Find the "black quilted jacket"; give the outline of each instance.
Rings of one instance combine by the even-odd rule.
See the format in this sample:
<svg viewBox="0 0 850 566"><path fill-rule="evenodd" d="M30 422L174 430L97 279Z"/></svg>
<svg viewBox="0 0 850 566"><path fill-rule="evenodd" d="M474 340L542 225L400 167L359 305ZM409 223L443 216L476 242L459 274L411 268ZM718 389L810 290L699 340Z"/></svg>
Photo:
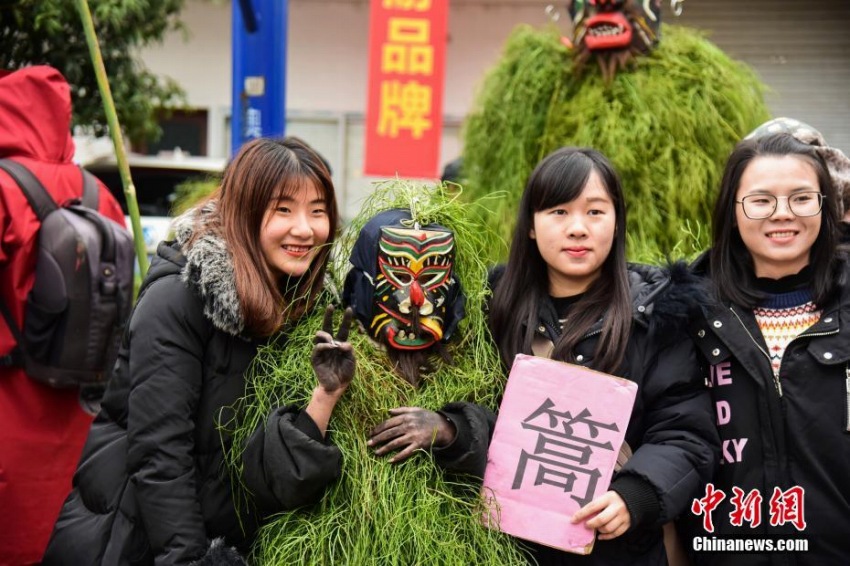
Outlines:
<svg viewBox="0 0 850 566"><path fill-rule="evenodd" d="M227 409L245 393L244 374L261 342L244 336L229 257L220 241L201 241L185 256L177 244L161 244L143 287L100 411L92 427L68 497L56 523L43 564L93 565L154 564L231 563L211 561L211 540L220 539L212 550L235 546L244 552L250 544L261 515L314 502L340 473L342 457L337 447L324 441L312 419L296 407L282 407L273 412L249 440L244 455L244 484L253 494L258 513L242 510L243 532L234 506L230 479L222 456L230 440L216 426L228 418Z"/></svg>
<svg viewBox="0 0 850 566"><path fill-rule="evenodd" d="M701 294L683 265L677 266L671 271L647 266L629 265L629 274L634 310L634 321L624 363L618 375L638 383L638 395L625 438L634 453L613 479L610 487L626 501L633 524L627 533L611 541L598 541L591 555L584 557L533 545L532 553L538 564L653 565L666 563L661 526L687 511L698 490L712 475L718 458L719 444L708 391L701 376L694 346L687 333L689 318L697 309ZM452 445L434 451L436 460L448 469L482 475L486 464L486 454L495 421L494 415L482 407L468 403L454 403L443 408L443 412L456 426L458 433ZM555 342L560 332L554 307L548 303L540 310L538 332L542 337ZM599 333L593 328L575 350L581 365L594 368L593 358Z"/></svg>

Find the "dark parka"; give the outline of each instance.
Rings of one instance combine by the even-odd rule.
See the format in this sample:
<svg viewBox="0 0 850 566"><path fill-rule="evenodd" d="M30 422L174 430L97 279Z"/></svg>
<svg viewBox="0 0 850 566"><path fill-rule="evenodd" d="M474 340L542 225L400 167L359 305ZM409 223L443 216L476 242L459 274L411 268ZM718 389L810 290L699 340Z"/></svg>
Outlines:
<svg viewBox="0 0 850 566"><path fill-rule="evenodd" d="M615 475L610 487L626 501L633 525L627 533L611 541L598 541L591 555L582 557L539 547L534 548L535 558L543 564L641 564L654 565L666 563L661 526L687 510L699 487L711 477L717 461L718 443L708 392L700 373L693 344L687 336L689 316L700 299L697 288L686 281L688 277L678 265L672 279L670 272L647 266L629 265L629 277L634 307L632 332L621 369L617 374L638 384L638 395L625 438L634 454ZM434 450L436 460L448 469L483 475L487 450L495 421L493 414L474 404L459 403L446 406L442 411L455 425L458 431L455 441L447 447ZM539 356L537 343L554 343L560 335L557 315L550 301L540 309L535 352ZM601 327L601 320L575 348L577 364L594 368L593 358Z"/></svg>
<svg viewBox="0 0 850 566"><path fill-rule="evenodd" d="M705 533L699 520L687 522L692 535L725 537L732 534L750 537L808 538L808 553L788 552L733 554L695 553L698 564L839 566L850 564L850 391L850 274L846 257L841 260L836 280L838 291L823 308L820 320L790 343L783 354L779 377L782 396L775 383L766 345L751 309L734 304L708 304L692 329L710 381L722 445L721 464L712 484L727 495L713 513L714 534ZM803 487L805 530L800 533L792 523L770 526L770 500L775 488L785 491L796 486ZM738 528L730 524L732 486L748 492L756 488L762 497L761 524L753 529L748 521ZM707 255L694 266L698 273L708 275Z"/></svg>
<svg viewBox="0 0 850 566"><path fill-rule="evenodd" d="M245 532L240 527L223 453L231 447L216 425L229 419L229 409L245 392L244 374L262 341L245 335L229 254L223 241L207 235L183 252L179 243L161 244L145 281L100 411L91 429L73 484L51 538L43 564L94 565L154 564L161 565L190 564L204 558L203 564L230 563L214 560L232 544L244 552L251 543L259 517L242 509ZM340 472L341 456L338 448L325 442L311 418L294 407L276 409L249 440L244 455L244 481L262 515L316 501ZM178 242L186 242L191 232L190 213L177 222ZM211 540L224 537L214 547L210 552Z"/></svg>

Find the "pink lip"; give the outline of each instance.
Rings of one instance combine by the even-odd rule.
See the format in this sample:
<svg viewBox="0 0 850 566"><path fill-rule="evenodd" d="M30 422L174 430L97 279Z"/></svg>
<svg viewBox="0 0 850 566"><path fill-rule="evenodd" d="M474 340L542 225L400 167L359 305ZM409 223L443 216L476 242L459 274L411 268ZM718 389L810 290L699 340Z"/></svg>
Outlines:
<svg viewBox="0 0 850 566"><path fill-rule="evenodd" d="M581 257L587 254L590 250L589 248L581 247L575 247L571 248L566 248L565 251L570 255L574 257Z"/></svg>

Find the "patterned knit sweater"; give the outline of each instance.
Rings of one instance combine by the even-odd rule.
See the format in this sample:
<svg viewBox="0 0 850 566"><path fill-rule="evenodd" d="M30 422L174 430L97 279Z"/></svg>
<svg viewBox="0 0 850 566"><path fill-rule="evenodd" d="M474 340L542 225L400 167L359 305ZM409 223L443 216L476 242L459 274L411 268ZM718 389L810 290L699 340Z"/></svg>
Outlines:
<svg viewBox="0 0 850 566"><path fill-rule="evenodd" d="M812 293L809 287L803 287L784 292L769 293L754 311L756 320L766 343L771 360L774 376L778 379L782 358L785 350L791 341L819 320L822 313L812 300Z"/></svg>

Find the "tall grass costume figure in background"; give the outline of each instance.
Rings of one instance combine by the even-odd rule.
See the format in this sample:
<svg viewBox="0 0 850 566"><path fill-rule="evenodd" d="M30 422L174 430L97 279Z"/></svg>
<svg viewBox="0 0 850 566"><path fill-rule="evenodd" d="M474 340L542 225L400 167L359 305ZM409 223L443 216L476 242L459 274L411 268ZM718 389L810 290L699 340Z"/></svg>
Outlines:
<svg viewBox="0 0 850 566"><path fill-rule="evenodd" d="M699 486L710 478L717 456L718 441L713 423L709 395L701 377L693 345L687 337L687 319L701 297L681 265L672 272L653 267L625 264L625 204L618 178L606 159L593 149L562 148L544 159L531 175L521 203L508 263L493 272L494 291L489 310L489 325L506 369L519 353L572 362L637 382L639 394L625 436L627 448L620 451L625 461L614 477L609 491L584 506L572 519L600 533L592 554L580 556L529 543L532 558L539 564L663 565L667 563L661 526L686 510ZM492 412L470 403L456 403L442 408L445 419L402 420L406 415L394 416L373 431L372 443L379 453L432 441L441 466L482 475L494 423Z"/></svg>
<svg viewBox="0 0 850 566"><path fill-rule="evenodd" d="M821 147L807 144L782 131L764 136L762 131L739 144L729 157L714 212L713 246L693 267L713 285L718 301L705 305L692 330L705 365L705 377L710 380L722 450L722 463L712 481L692 503L691 535L707 542L694 558L698 564L765 566L778 564L832 566L847 564L850 550L847 528L850 511L850 426L850 267L847 254L838 252L840 198ZM750 538L773 537L787 541L806 539L807 551L729 553L711 540L731 541L737 536ZM705 522L707 512L722 491L723 496L712 511L710 528Z"/></svg>
<svg viewBox="0 0 850 566"><path fill-rule="evenodd" d="M486 76L465 126L463 173L465 195L472 199L503 190L506 196L495 203L485 221L509 241L522 188L535 165L545 156L561 146L592 147L609 156L622 179L630 207L628 230L631 257L661 258L684 239L698 250L707 248L711 203L722 172L722 164L732 147L748 132L769 118L763 98L763 87L751 70L730 58L695 30L661 24L660 0L575 0L565 3L574 22L572 40L565 40L554 26L538 30L523 24L512 33L496 66ZM498 249L490 257L503 262Z"/></svg>
<svg viewBox="0 0 850 566"><path fill-rule="evenodd" d="M360 323L362 331L350 337L358 358L358 377L335 412L331 435L343 454L342 476L316 505L281 514L263 528L254 554L258 564L292 565L524 564L523 556L511 538L481 526L480 483L466 476L446 473L433 463L437 455L423 451L394 465L385 458L376 458L366 444L370 432L393 408L418 406L436 410L455 400L471 401L493 409L505 383L498 376L499 361L495 350L487 342L483 310L487 266L480 260L480 250L494 244L482 227L471 220L470 205L459 201L454 191L396 181L379 186L338 243L339 270L330 274ZM281 361L274 347L259 356L246 409L247 419L239 426L249 432L278 398L302 398L310 392L298 359ZM288 347L299 348L302 360L310 354L310 320L293 330Z"/></svg>
<svg viewBox="0 0 850 566"><path fill-rule="evenodd" d="M341 472L341 454L325 436L331 414L354 376L354 354L346 341L351 314L344 316L338 333L333 336L332 311L326 311L309 353L298 369L310 384L308 396L298 402L291 398L271 406L248 436L241 438L241 476L231 478L223 461L233 439L219 430L231 406L245 394L245 372L259 348L275 335L279 346L287 342L279 332L311 310L319 293L338 218L333 186L326 168L311 149L295 138L279 140L259 139L244 145L225 171L221 187L207 201L175 219L175 241L161 243L141 290L99 413L94 422L74 479L74 488L61 510L43 564L93 565L108 564L244 564L237 551L248 551L259 521L268 514L316 501ZM232 483L244 483L254 495L254 509L235 509Z"/></svg>

